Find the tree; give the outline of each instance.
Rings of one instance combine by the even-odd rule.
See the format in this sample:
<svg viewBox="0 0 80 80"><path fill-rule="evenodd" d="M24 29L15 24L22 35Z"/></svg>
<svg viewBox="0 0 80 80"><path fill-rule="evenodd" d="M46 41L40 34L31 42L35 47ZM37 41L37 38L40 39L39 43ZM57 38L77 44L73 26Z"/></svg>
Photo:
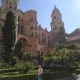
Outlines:
<svg viewBox="0 0 80 80"><path fill-rule="evenodd" d="M64 27L60 27L58 34L58 43L61 44L66 42L65 33L65 31Z"/></svg>
<svg viewBox="0 0 80 80"><path fill-rule="evenodd" d="M22 39L19 39L15 46L14 51L15 54L17 58L21 61L22 57L23 57L23 53L22 49L24 44L24 39L20 38Z"/></svg>
<svg viewBox="0 0 80 80"><path fill-rule="evenodd" d="M15 42L16 36L15 28L16 30L15 18L13 12L9 11L6 16L5 24L4 25L2 29L3 41L3 47L4 51L3 54L3 58L4 62L10 64L8 63L12 63L12 56L13 58L12 53Z"/></svg>

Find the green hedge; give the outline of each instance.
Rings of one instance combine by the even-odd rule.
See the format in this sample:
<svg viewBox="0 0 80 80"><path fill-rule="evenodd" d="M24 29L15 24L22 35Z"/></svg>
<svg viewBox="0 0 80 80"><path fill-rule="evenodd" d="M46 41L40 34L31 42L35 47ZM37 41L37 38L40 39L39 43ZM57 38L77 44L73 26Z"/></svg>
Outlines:
<svg viewBox="0 0 80 80"><path fill-rule="evenodd" d="M17 75L21 73L19 72L8 72L6 73L1 73L0 76L3 75L3 76L7 75L11 76L9 75Z"/></svg>
<svg viewBox="0 0 80 80"><path fill-rule="evenodd" d="M19 69L15 68L11 68L7 69L0 69L0 74L3 73L14 72L19 71Z"/></svg>
<svg viewBox="0 0 80 80"><path fill-rule="evenodd" d="M37 80L36 74L23 74L19 75L9 76L0 77L0 80Z"/></svg>

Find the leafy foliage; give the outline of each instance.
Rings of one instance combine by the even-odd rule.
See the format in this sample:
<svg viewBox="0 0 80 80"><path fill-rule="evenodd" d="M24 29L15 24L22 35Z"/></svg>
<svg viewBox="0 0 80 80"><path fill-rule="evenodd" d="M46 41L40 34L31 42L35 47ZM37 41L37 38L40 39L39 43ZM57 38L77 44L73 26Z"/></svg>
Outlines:
<svg viewBox="0 0 80 80"><path fill-rule="evenodd" d="M18 70L19 68L19 72L22 73L27 73L28 71L31 67L31 65L26 63L17 63L16 66Z"/></svg>
<svg viewBox="0 0 80 80"><path fill-rule="evenodd" d="M60 49L56 51L54 51L43 57L43 62L45 66L55 66L58 67L56 66L69 67L74 67L75 68L80 67L80 50L71 50L64 48L62 49Z"/></svg>
<svg viewBox="0 0 80 80"><path fill-rule="evenodd" d="M22 48L23 46L23 40L21 38L16 44L14 50L14 54L15 52L16 58L17 56L19 60L21 60L23 56Z"/></svg>
<svg viewBox="0 0 80 80"><path fill-rule="evenodd" d="M64 27L60 27L58 34L58 43L60 43L61 44L66 42L65 34L65 30Z"/></svg>
<svg viewBox="0 0 80 80"><path fill-rule="evenodd" d="M27 53L25 54L23 54L23 58L24 62L31 62L33 60L33 56L31 54Z"/></svg>

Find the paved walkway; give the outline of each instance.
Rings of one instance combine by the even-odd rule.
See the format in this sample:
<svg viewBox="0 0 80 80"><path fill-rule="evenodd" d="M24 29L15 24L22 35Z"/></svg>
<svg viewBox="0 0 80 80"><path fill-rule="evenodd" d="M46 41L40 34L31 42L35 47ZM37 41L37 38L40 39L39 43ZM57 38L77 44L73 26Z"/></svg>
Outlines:
<svg viewBox="0 0 80 80"><path fill-rule="evenodd" d="M78 76L73 76L65 78L57 79L52 79L55 80L80 80L80 75L76 75Z"/></svg>

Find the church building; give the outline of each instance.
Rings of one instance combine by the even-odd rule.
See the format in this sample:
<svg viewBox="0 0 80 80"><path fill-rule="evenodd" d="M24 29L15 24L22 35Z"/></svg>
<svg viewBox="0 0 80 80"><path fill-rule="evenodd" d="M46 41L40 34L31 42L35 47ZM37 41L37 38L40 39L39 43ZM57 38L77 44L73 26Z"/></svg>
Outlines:
<svg viewBox="0 0 80 80"><path fill-rule="evenodd" d="M20 39L21 39L25 42L24 43L23 51L26 52L30 53L34 55L38 52L40 53L44 53L46 54L47 52L52 50L55 44L56 38L57 38L57 34L59 30L60 27L64 27L64 23L62 19L62 15L58 8L55 6L52 12L51 17L51 31L48 31L47 28L43 29L41 25L41 24L38 23L37 16L37 12L34 10L30 10L25 12L21 11L18 7L19 3L19 0L2 0L2 4L0 8L0 54L3 51L2 46L2 28L4 25L6 17L6 13L7 15L8 11L12 11L14 15L17 18L15 19L16 25L16 42Z"/></svg>

